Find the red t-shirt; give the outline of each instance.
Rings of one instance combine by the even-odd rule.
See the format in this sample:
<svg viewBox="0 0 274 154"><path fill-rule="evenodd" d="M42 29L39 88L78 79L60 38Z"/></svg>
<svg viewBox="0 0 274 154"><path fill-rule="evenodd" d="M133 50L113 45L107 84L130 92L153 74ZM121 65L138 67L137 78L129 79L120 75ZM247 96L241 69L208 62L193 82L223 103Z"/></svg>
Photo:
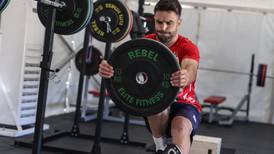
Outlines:
<svg viewBox="0 0 274 154"><path fill-rule="evenodd" d="M174 54L179 58L179 62L181 63L181 61L185 58L190 58L196 60L198 63L199 61L200 56L199 55L199 51L196 45L194 44L188 39L180 35L179 36L176 42L170 47L169 47ZM177 102L190 104L195 106L200 113L202 109L200 104L196 98L195 91L195 82L197 81L193 81L192 83L185 87L179 92L176 99L177 99ZM145 38L154 39L154 40L158 40L158 39L155 34L150 34L146 36L145 37Z"/></svg>

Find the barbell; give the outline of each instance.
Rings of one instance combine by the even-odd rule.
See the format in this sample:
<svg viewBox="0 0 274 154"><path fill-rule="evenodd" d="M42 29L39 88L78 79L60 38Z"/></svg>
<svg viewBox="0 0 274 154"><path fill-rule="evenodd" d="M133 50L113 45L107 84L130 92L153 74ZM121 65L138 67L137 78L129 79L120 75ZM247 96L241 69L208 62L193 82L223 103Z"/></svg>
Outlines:
<svg viewBox="0 0 274 154"><path fill-rule="evenodd" d="M251 75L255 77L257 77L256 84L257 86L264 87L265 85L266 78L273 79L274 79L274 76L268 76L267 73L267 64L258 64L257 73L258 74L253 74L245 72L241 72L232 70L226 70L214 68L199 67L200 70L210 71L217 72L227 73L231 74L244 75L250 76Z"/></svg>

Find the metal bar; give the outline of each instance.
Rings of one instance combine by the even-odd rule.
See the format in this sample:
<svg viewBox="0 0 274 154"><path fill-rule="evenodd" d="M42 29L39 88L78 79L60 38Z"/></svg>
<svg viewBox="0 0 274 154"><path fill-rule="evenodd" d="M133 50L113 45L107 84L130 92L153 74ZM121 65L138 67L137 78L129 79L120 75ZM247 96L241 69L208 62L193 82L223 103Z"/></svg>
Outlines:
<svg viewBox="0 0 274 154"><path fill-rule="evenodd" d="M235 109L231 116L234 120L237 113L241 108L244 104L247 99L248 99L248 95L244 96L238 105Z"/></svg>
<svg viewBox="0 0 274 154"><path fill-rule="evenodd" d="M249 117L250 101L251 97L252 87L253 79L253 75L251 74L254 74L254 68L255 54L252 54L251 65L249 78L248 89L247 99L246 112L247 110L246 114L247 120Z"/></svg>
<svg viewBox="0 0 274 154"><path fill-rule="evenodd" d="M266 76L266 78L273 79L274 79L274 76Z"/></svg>
<svg viewBox="0 0 274 154"><path fill-rule="evenodd" d="M55 73L59 72L62 68L65 68L63 67L67 65L67 63L68 63L74 58L76 54L71 54L71 55L62 61L61 63L57 64L57 66L55 66L53 70L54 70Z"/></svg>
<svg viewBox="0 0 274 154"><path fill-rule="evenodd" d="M199 47L200 43L200 38L201 24L201 10L198 10L197 25L196 41L196 43Z"/></svg>
<svg viewBox="0 0 274 154"><path fill-rule="evenodd" d="M37 2L42 3L47 5L52 6L56 8L62 8L66 7L66 3L62 1L56 0L58 1L46 0L37 0Z"/></svg>
<svg viewBox="0 0 274 154"><path fill-rule="evenodd" d="M139 0L138 3L139 3L138 8L138 13L141 17L143 15L144 11L144 6L145 0Z"/></svg>
<svg viewBox="0 0 274 154"><path fill-rule="evenodd" d="M38 103L36 115L35 129L34 136L34 145L32 149L32 154L40 154L42 145L43 132L43 128L45 116L45 112L47 99L47 95L49 78L49 72L51 64L53 51L52 53L53 46L54 34L54 26L56 14L56 8L50 7L49 10L49 19L46 26L45 36L44 43L43 52L43 56L42 60L40 64L41 69L40 82L38 99Z"/></svg>
<svg viewBox="0 0 274 154"><path fill-rule="evenodd" d="M89 84L88 86L89 82L90 76L86 76L85 80L84 93L84 99L83 97L84 100L83 101L81 117L82 118L86 116L87 112L88 108L87 110L88 106L87 108L88 98L88 91L89 87L88 89Z"/></svg>
<svg viewBox="0 0 274 154"><path fill-rule="evenodd" d="M81 106L82 100L83 86L85 74L84 74L86 71L86 64L84 63L82 63L83 72L80 72L79 83L78 88L77 101L75 114L73 127L71 132L73 136L78 136L79 132L79 123L81 115ZM85 28L84 45L83 49L85 54L85 58L89 51L90 53L89 48L89 42L91 42L91 36L88 29L89 26L87 26L86 30Z"/></svg>
<svg viewBox="0 0 274 154"><path fill-rule="evenodd" d="M217 72L228 73L232 74L245 75L250 75L250 73L241 72L230 70L225 70L221 69L211 68L199 67L200 70L203 70ZM258 75L254 74L252 75L256 76Z"/></svg>
<svg viewBox="0 0 274 154"><path fill-rule="evenodd" d="M100 86L100 82L97 80L95 76L92 76L92 78L96 84L96 86L100 87L98 86Z"/></svg>
<svg viewBox="0 0 274 154"><path fill-rule="evenodd" d="M103 78L102 77L100 91L99 104L97 114L96 126L95 131L95 138L91 153L94 154L100 154L101 152L100 139L101 141L101 134L103 115L104 106L105 96L105 79ZM104 59L108 59L110 57L111 51L111 42L106 42L106 45Z"/></svg>
<svg viewBox="0 0 274 154"><path fill-rule="evenodd" d="M59 37L61 40L69 50L71 53L71 54L74 53L75 55L75 51L74 50L70 45L65 39L62 35L58 35L56 36L60 36Z"/></svg>
<svg viewBox="0 0 274 154"><path fill-rule="evenodd" d="M129 114L127 113L125 113L125 117L123 130L120 141L121 141L121 143L127 144L129 141L128 129L129 123Z"/></svg>
<svg viewBox="0 0 274 154"><path fill-rule="evenodd" d="M82 97L83 85L84 79L84 75L80 72L78 87L77 98L76 105L76 109L74 117L74 121L73 126L71 131L71 135L74 136L78 136L80 130L79 129L79 124L81 113L80 109L81 107Z"/></svg>
<svg viewBox="0 0 274 154"><path fill-rule="evenodd" d="M243 105L244 105L245 101L247 101L248 97L248 95L245 95L239 103L232 113L229 117L229 119L225 120L219 120L219 124L222 125L232 125L232 123L233 123L236 116L236 115Z"/></svg>
<svg viewBox="0 0 274 154"><path fill-rule="evenodd" d="M70 55L65 59L63 60L54 67L53 67L55 71L55 72L59 72L62 68L74 58L76 54L74 50L64 38L63 36L59 35L58 35L61 40L69 50L70 51Z"/></svg>
<svg viewBox="0 0 274 154"><path fill-rule="evenodd" d="M228 73L232 74L245 75L249 75L247 76L252 75L256 77L259 76L257 74L253 74L245 72L242 72L230 70L225 70L221 69L213 68L199 67L199 70L211 71L216 72ZM274 79L274 76L265 76L267 77L265 78Z"/></svg>

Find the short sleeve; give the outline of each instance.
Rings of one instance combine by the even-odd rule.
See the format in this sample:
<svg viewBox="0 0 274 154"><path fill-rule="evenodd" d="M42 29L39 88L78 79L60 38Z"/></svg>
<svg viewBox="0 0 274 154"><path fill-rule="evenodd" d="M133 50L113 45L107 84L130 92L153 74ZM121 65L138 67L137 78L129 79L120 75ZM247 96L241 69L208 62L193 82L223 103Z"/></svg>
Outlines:
<svg viewBox="0 0 274 154"><path fill-rule="evenodd" d="M196 60L198 62L199 62L200 56L198 47L190 41L187 42L187 44L186 42L184 46L183 44L182 53L184 55L180 56L182 61L184 58L188 58Z"/></svg>

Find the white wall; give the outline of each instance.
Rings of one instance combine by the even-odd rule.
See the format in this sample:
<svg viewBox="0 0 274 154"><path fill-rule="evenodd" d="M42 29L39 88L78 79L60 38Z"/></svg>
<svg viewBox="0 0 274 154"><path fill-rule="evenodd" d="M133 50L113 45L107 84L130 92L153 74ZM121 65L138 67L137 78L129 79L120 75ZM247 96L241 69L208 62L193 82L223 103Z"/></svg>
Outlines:
<svg viewBox="0 0 274 154"><path fill-rule="evenodd" d="M19 7L17 9L15 16L9 16L7 15L13 12L11 11L16 9L14 3L17 1L12 1L8 7L2 15L2 19L1 28L2 33L1 38L2 38L0 60L0 69L1 91L0 89L1 97L1 110L0 121L6 124L10 125L14 125L16 122L18 107L19 90L20 88L21 65L16 65L23 62L22 55L23 57L25 38L25 33L26 25L25 21L26 17L26 11L23 6L27 4L22 2L18 2ZM15 112L14 116L12 116L11 112ZM19 22L22 25L18 26Z"/></svg>
<svg viewBox="0 0 274 154"><path fill-rule="evenodd" d="M265 63L269 66L268 70L272 70L273 56L273 46L267 42L261 40L264 39L272 32L268 31L269 26L273 26L273 23L267 23L271 17L273 21L273 16L253 13L243 12L210 11L209 11L203 11L201 19L200 38L198 44L200 49L201 55L200 67L215 68L227 70L232 70L240 72L249 72L251 55L253 52L255 55L255 73L257 73L257 67L258 63ZM199 94L204 97L214 94L227 96L227 99L224 105L235 106L247 92L248 76L234 75L233 74L209 72L200 70L199 73L197 85ZM267 80L267 84L265 88L260 88L253 86L253 91L251 99L250 118L253 121L268 122L269 116L271 118L269 105L271 104L272 91L271 90L273 84L272 80ZM256 79L255 77L253 84L254 85L256 84ZM268 39L274 41L272 36Z"/></svg>
<svg viewBox="0 0 274 154"><path fill-rule="evenodd" d="M1 32L0 65L0 81L1 79L0 88L0 98L1 108L0 123L10 125L14 125L23 121L19 121L21 114L21 102L22 92L23 86L22 86L24 70L23 70L25 62L26 51L32 47L38 48L38 55L42 45L42 39L37 38L37 36L41 36L42 32L41 28L37 27L38 24L40 24L36 17L32 16L32 1L26 1L14 0L9 3L8 7L4 11L1 16Z"/></svg>

